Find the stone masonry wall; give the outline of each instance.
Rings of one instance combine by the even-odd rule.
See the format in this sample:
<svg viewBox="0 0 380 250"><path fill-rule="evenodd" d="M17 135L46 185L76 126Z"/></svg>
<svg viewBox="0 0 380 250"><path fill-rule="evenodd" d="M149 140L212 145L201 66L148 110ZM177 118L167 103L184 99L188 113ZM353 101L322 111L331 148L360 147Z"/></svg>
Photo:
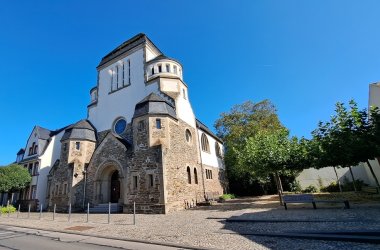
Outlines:
<svg viewBox="0 0 380 250"><path fill-rule="evenodd" d="M52 171L49 183L50 184L49 191L49 210L52 210L55 203L57 207L57 211L67 211L70 202L74 211L82 208L83 200L83 179L84 177L83 172L85 164L88 163L93 153L95 146L95 142L85 141L80 141L81 145L79 151L75 147L75 141L65 141L62 143L68 145L61 147L61 153L59 166L52 170Z"/></svg>
<svg viewBox="0 0 380 250"><path fill-rule="evenodd" d="M96 204L108 202L104 198L108 189L101 190L100 186L104 178L109 178L107 168L119 170L121 186L121 197L120 201L123 205L125 213L133 210L133 202L137 203L136 204L137 213L164 213L164 207L162 189L161 182L162 184L161 147L159 146L149 147L148 142L148 119L142 118L137 118L134 123L128 125L131 129L129 130L133 135L128 134L122 137L129 138L133 138L133 145L128 146L120 142L121 141L109 132L105 137L103 134L103 140L95 152L89 165L87 178L88 188L86 199L92 204ZM150 180L152 174L153 184ZM139 122L143 122L144 126Z"/></svg>
<svg viewBox="0 0 380 250"><path fill-rule="evenodd" d="M165 170L164 177L166 181L165 187L167 196L166 198L167 208L167 212L183 209L194 205L198 202L204 200L204 192L202 174L202 170L200 162L199 148L195 129L190 126L182 120L178 120L178 122L173 121L169 121L170 145L165 145L163 161ZM187 128L191 133L191 138L190 142L187 142L185 132ZM189 184L187 168L190 168L191 182ZM194 169L196 169L197 175L197 182L196 184Z"/></svg>
<svg viewBox="0 0 380 250"><path fill-rule="evenodd" d="M212 200L218 199L219 196L226 192L228 184L226 179L225 170L206 165L204 163L203 168L205 172L206 172L206 169L211 170L212 174L211 173L212 178L207 178L206 174L207 173L204 173L205 183L205 188L206 198L209 199L214 199Z"/></svg>

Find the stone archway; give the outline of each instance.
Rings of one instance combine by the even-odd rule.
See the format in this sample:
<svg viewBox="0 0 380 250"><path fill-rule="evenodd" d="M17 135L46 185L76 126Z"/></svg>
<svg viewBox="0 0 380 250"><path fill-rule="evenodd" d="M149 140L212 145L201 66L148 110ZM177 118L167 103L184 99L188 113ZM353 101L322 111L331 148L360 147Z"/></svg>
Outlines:
<svg viewBox="0 0 380 250"><path fill-rule="evenodd" d="M96 174L95 186L96 194L96 203L109 203L107 202L115 203L119 203L123 201L123 195L124 197L123 188L123 180L124 176L121 168L116 162L111 162L113 163L108 163L101 166L98 170Z"/></svg>

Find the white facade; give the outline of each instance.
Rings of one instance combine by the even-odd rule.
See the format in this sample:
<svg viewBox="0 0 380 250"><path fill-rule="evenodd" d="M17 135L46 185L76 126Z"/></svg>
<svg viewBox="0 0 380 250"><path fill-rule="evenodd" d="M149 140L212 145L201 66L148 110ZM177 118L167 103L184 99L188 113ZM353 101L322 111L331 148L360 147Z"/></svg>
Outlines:
<svg viewBox="0 0 380 250"><path fill-rule="evenodd" d="M61 145L60 140L64 132L63 130L55 135L54 132L35 126L26 144L26 149L23 156L23 160L18 163L28 168L32 176L31 182L26 192L21 199L28 200L33 200L37 199L44 210L47 206L46 198L47 182L47 176L49 173L51 167L60 157L60 153ZM54 135L50 136L52 132ZM36 148L37 146L37 150L33 150Z"/></svg>
<svg viewBox="0 0 380 250"><path fill-rule="evenodd" d="M211 136L206 132L200 129L197 129L197 132L200 148L202 164L213 167L218 168L224 169L224 163L223 159L224 151L223 145L212 136ZM209 144L209 149L208 151L203 149L202 147L204 142L202 139L202 135L205 135ZM220 153L217 153L217 148L216 144L218 144Z"/></svg>

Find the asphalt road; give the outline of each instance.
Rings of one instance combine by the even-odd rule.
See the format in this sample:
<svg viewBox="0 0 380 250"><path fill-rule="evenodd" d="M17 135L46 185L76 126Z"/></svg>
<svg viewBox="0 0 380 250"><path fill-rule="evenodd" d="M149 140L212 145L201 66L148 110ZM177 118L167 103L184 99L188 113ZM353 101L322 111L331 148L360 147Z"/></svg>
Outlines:
<svg viewBox="0 0 380 250"><path fill-rule="evenodd" d="M46 231L31 229L12 227L4 227L0 229L0 250L6 249L33 250L46 250L44 249L53 250L82 249L95 250L102 249L106 250L125 249L137 250L141 249L154 250L164 250L183 249L185 248L180 248L134 242L101 238L95 237L61 233Z"/></svg>

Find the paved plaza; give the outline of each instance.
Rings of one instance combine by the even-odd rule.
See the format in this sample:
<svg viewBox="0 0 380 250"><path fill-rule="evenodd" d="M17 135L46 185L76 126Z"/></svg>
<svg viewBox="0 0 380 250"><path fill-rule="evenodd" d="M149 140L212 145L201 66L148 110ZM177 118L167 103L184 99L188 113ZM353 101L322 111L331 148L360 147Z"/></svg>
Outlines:
<svg viewBox="0 0 380 250"><path fill-rule="evenodd" d="M43 213L40 220L40 213L31 213L29 218L27 213L13 214L9 216L3 215L0 219L0 224L67 232L78 234L164 244L172 246L214 249L376 249L380 248L380 244L367 243L289 238L285 238L253 235L260 233L266 234L294 232L321 232L335 230L339 231L362 230L380 231L380 202L351 203L352 209L343 209L341 204L319 206L315 211L310 204L293 205L286 211L279 205L276 196L265 196L261 197L237 199L207 207L199 207L166 215L158 215L136 214L136 225L133 224L133 214L112 214L108 225L108 214L90 214L88 224L86 214L72 214L68 222L68 214L56 214L53 222L53 213Z"/></svg>

